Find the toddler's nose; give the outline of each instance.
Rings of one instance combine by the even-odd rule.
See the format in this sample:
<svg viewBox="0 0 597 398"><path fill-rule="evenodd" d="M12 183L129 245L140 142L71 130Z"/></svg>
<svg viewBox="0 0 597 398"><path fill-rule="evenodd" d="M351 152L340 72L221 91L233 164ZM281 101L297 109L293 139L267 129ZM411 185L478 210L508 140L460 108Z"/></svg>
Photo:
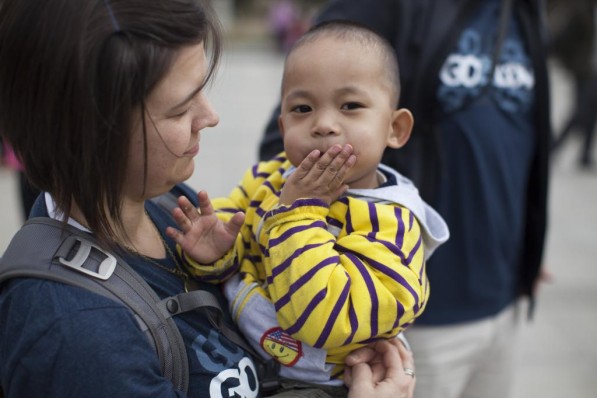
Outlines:
<svg viewBox="0 0 597 398"><path fill-rule="evenodd" d="M336 120L330 112L320 112L317 116L312 130L312 134L316 136L327 136L340 134L339 133L340 130Z"/></svg>

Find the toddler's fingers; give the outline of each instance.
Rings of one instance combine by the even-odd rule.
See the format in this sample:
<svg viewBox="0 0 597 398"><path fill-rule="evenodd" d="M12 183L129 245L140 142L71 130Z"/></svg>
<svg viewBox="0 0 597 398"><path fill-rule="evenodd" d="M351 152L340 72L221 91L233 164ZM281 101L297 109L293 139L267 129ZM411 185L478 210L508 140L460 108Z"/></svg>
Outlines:
<svg viewBox="0 0 597 398"><path fill-rule="evenodd" d="M343 195L349 188L349 185L347 184L343 184L339 187L334 189L334 187L330 186L330 190L332 190L335 199L336 199Z"/></svg>
<svg viewBox="0 0 597 398"><path fill-rule="evenodd" d="M192 204L188 198L184 196L180 196L178 199L178 203L179 207L187 219L192 223L196 221L200 217L197 208Z"/></svg>
<svg viewBox="0 0 597 398"><path fill-rule="evenodd" d="M179 244L181 244L183 238L183 234L178 230L172 227L168 226L167 228L166 226L166 235L174 241Z"/></svg>
<svg viewBox="0 0 597 398"><path fill-rule="evenodd" d="M328 176L333 179L329 183L330 190L339 190L338 194L341 194L348 189L348 185L345 184L345 180L347 175L350 170L356 163L357 159L355 155L349 155L345 162L339 168L335 175L331 174Z"/></svg>
<svg viewBox="0 0 597 398"><path fill-rule="evenodd" d="M208 196L207 192L203 191L198 192L199 208L199 214L204 215L211 215L215 213L214 209Z"/></svg>
<svg viewBox="0 0 597 398"><path fill-rule="evenodd" d="M317 179L328 174L335 174L339 165L344 162L337 161L334 164L334 162L343 151L343 147L337 144L330 147L326 152L322 154L315 164L313 168L313 176Z"/></svg>
<svg viewBox="0 0 597 398"><path fill-rule="evenodd" d="M244 222L245 217L245 213L238 211L240 212L235 213L232 217L225 225L226 228L228 232L232 235L236 235L239 233L242 226Z"/></svg>
<svg viewBox="0 0 597 398"><path fill-rule="evenodd" d="M332 147L326 154L333 156L321 175L325 183L329 184L331 190L334 190L343 184L344 177L349 169L354 165L356 158L352 153L353 149L351 145L347 144L342 147L336 146ZM336 153L336 152L339 147L341 149Z"/></svg>
<svg viewBox="0 0 597 398"><path fill-rule="evenodd" d="M172 216L174 220L182 231L183 233L187 233L192 227L193 222L191 220L183 210L180 207L176 207L172 212ZM198 214L194 215L198 218Z"/></svg>
<svg viewBox="0 0 597 398"><path fill-rule="evenodd" d="M297 168L296 172L298 177L302 179L310 173L316 163L319 159L321 154L319 150L312 150L303 160Z"/></svg>

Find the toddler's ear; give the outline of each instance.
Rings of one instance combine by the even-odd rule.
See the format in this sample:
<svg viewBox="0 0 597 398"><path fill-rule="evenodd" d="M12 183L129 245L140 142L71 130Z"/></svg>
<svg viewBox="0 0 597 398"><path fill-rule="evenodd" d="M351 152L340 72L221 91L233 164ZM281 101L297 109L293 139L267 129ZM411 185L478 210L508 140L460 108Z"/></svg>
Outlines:
<svg viewBox="0 0 597 398"><path fill-rule="evenodd" d="M282 116L279 116L278 119L278 125L279 131L282 137L284 137L284 127L282 119Z"/></svg>
<svg viewBox="0 0 597 398"><path fill-rule="evenodd" d="M407 109L402 108L394 111L393 114L393 118L389 135L387 141L387 146L391 148L399 148L405 145L409 140L414 122L414 120L411 112Z"/></svg>

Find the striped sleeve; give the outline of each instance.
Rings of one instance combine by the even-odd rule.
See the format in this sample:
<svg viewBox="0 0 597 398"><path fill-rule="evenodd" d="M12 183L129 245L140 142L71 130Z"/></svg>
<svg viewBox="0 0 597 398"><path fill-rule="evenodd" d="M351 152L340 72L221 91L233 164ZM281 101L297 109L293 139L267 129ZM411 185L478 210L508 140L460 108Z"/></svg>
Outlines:
<svg viewBox="0 0 597 398"><path fill-rule="evenodd" d="M425 271L422 237L418 222L409 210L399 206L367 202L351 197L333 204L331 208L316 200L297 200L292 206L279 208L267 214L266 224L269 238L265 261L268 289L275 306L281 327L298 339L318 348L332 348L358 342L364 342L377 337L388 337L396 334L422 312L428 296L428 284ZM337 238L331 231L339 230Z"/></svg>
<svg viewBox="0 0 597 398"><path fill-rule="evenodd" d="M212 200L212 205L217 214L218 218L224 222L228 222L234 214L240 211L253 213L257 207L253 200L257 191L265 184L272 173L279 171L281 166L286 160L282 154L272 160L256 164L246 171L241 181L232 191L228 197L217 198ZM251 247L252 234L251 233L253 217L247 217L234 245L224 256L214 263L210 264L201 264L195 261L188 253L184 253L178 245L177 249L186 267L190 274L202 281L213 283L222 283L239 270L241 262Z"/></svg>

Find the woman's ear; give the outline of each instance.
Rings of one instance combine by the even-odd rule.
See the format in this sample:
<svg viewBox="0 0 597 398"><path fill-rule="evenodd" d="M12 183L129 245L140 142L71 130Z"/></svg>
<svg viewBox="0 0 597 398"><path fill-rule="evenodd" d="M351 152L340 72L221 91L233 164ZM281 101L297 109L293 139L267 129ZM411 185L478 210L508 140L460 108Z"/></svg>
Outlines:
<svg viewBox="0 0 597 398"><path fill-rule="evenodd" d="M387 141L387 146L395 149L404 146L409 140L414 122L414 119L411 112L408 109L403 108L393 111L393 118L389 135Z"/></svg>

